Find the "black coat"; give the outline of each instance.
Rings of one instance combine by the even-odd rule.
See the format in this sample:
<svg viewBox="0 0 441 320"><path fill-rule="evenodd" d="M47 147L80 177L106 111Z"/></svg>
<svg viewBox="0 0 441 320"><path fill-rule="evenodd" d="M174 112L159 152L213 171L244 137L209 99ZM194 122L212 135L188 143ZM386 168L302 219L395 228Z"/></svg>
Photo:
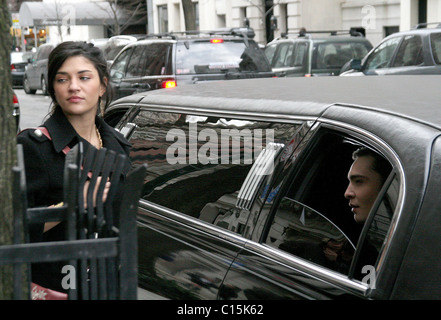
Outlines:
<svg viewBox="0 0 441 320"><path fill-rule="evenodd" d="M54 205L63 201L63 181L66 147L74 147L79 141L83 141L85 148L92 147L89 143L78 135L60 108L57 108L53 115L43 125L50 134L50 139L35 128L22 131L17 137L17 143L23 145L28 201L28 207L37 207ZM32 281L42 286L60 291L64 291L61 286L61 280L65 275L60 272L65 263L59 263L41 263L32 265ZM129 155L130 144L121 134L104 122L98 115L95 120L105 148L114 151L118 154ZM30 242L65 240L65 224L61 223L43 234L43 224L34 225L30 226ZM131 168L126 168L126 173Z"/></svg>

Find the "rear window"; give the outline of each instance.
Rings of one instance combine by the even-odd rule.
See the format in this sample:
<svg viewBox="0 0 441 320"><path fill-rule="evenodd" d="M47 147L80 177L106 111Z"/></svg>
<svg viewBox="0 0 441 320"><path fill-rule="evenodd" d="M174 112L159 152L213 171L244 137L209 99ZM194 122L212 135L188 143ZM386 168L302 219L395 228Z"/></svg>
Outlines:
<svg viewBox="0 0 441 320"><path fill-rule="evenodd" d="M201 41L189 42L191 41L181 42L177 43L176 66L176 74L208 74L224 72L261 71L271 71L269 64L262 50L257 46L255 42L251 41L247 47L243 40L238 41L224 40L221 39L219 42Z"/></svg>
<svg viewBox="0 0 441 320"><path fill-rule="evenodd" d="M441 33L432 33L430 36L431 45L434 59L436 64L441 64Z"/></svg>
<svg viewBox="0 0 441 320"><path fill-rule="evenodd" d="M369 51L371 49L367 44L356 42L327 42L325 43L315 43L313 51L313 60L312 69L327 69L340 68L347 62L352 59L357 59L361 60Z"/></svg>

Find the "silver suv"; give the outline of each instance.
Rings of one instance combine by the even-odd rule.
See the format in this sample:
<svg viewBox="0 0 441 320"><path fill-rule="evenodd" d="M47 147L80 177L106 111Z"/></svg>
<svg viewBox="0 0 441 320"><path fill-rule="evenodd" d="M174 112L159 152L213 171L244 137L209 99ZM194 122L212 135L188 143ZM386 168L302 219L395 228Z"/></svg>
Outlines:
<svg viewBox="0 0 441 320"><path fill-rule="evenodd" d="M427 28L427 24L420 24L412 30L396 33L389 36L382 40L363 60L357 59L351 61L349 70L341 74L342 76L367 75L389 75L412 74L441 74L441 24L433 28Z"/></svg>

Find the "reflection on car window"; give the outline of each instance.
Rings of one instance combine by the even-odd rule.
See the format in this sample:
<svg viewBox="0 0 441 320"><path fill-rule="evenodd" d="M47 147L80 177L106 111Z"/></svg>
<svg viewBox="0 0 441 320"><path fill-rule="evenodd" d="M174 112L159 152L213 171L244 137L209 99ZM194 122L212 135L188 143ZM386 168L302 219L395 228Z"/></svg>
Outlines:
<svg viewBox="0 0 441 320"><path fill-rule="evenodd" d="M365 70L372 70L380 68L385 68L389 66L393 55L395 50L399 43L401 38L399 37L394 37L384 42L377 47L369 57L366 63Z"/></svg>
<svg viewBox="0 0 441 320"><path fill-rule="evenodd" d="M432 49L434 59L436 64L441 64L441 33L432 33L430 36L431 47Z"/></svg>
<svg viewBox="0 0 441 320"><path fill-rule="evenodd" d="M128 63L126 77L139 77L143 75L143 68L142 70L143 65L141 65L141 58L143 54L144 50L144 46L137 46L133 51L133 53Z"/></svg>
<svg viewBox="0 0 441 320"><path fill-rule="evenodd" d="M327 42L323 43L318 43L314 44L314 62L312 66L313 69L319 69L340 68L347 62L352 59L360 59L368 53L368 49L365 44L359 43L337 42Z"/></svg>
<svg viewBox="0 0 441 320"><path fill-rule="evenodd" d="M132 50L131 48L129 49L124 51L113 64L110 70L110 77L113 79L121 79L125 76L125 72L127 64L128 64Z"/></svg>
<svg viewBox="0 0 441 320"><path fill-rule="evenodd" d="M132 146L130 157L133 164L148 163L147 178L142 190L142 198L182 213L239 233L241 229L235 210L237 195L255 159L268 142L278 141L284 143L290 139L301 124L284 124L215 117L203 117L195 115L146 111L142 110L135 119L137 127L130 138Z"/></svg>
<svg viewBox="0 0 441 320"><path fill-rule="evenodd" d="M176 69L177 74L206 74L230 71L271 71L267 62L262 63L262 59L266 60L264 53L254 42L250 42L248 46L242 41L225 41L214 43L203 41L200 42L196 41L185 44L180 42L177 44L176 61Z"/></svg>
<svg viewBox="0 0 441 320"><path fill-rule="evenodd" d="M423 54L422 41L420 36L416 35L406 36L401 43L393 66L395 67L410 66L415 66L419 65L423 63Z"/></svg>
<svg viewBox="0 0 441 320"><path fill-rule="evenodd" d="M171 67L170 69L171 63L168 63L169 60L171 60L169 56L171 52L169 44L153 44L146 47L145 53L143 59L145 64L146 62L145 69L145 75L148 76L164 75L168 74L172 74Z"/></svg>
<svg viewBox="0 0 441 320"><path fill-rule="evenodd" d="M285 197L281 201L271 225L266 242L268 244L307 260L329 268L339 272L347 274L351 263L355 248L347 236L334 224L328 219L318 212L294 200Z"/></svg>
<svg viewBox="0 0 441 320"><path fill-rule="evenodd" d="M292 42L287 42L285 43L281 43L279 46L275 56L272 63L272 67L276 68L285 67L291 67L293 59L294 49L295 44Z"/></svg>

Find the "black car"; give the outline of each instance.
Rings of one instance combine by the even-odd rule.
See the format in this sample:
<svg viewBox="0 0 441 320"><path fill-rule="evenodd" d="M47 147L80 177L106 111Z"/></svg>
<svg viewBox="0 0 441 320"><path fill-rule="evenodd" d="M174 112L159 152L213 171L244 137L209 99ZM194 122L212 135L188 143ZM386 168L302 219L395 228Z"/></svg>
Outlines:
<svg viewBox="0 0 441 320"><path fill-rule="evenodd" d="M11 60L11 69L12 83L13 87L19 87L23 86L23 81L26 68L33 53L29 52L11 52L10 58Z"/></svg>
<svg viewBox="0 0 441 320"><path fill-rule="evenodd" d="M114 99L140 92L208 81L266 77L274 76L268 61L256 42L252 38L255 32L250 29L239 29L218 30L207 32L200 31L196 32L179 33L156 35L148 35L147 39L137 41L126 46L115 59L110 69L110 82L114 91Z"/></svg>
<svg viewBox="0 0 441 320"><path fill-rule="evenodd" d="M364 37L364 29L360 28L354 28L348 31L302 31L297 34L285 34L269 43L265 48L265 53L271 64L272 70L279 76L332 76L339 75L340 71L344 64L352 59L361 59L372 49L372 45L369 40Z"/></svg>
<svg viewBox="0 0 441 320"><path fill-rule="evenodd" d="M41 44L33 55L25 71L23 87L25 92L28 94L35 94L37 90L41 90L44 95L48 95L47 89L47 85L48 77L47 73L48 63L48 59L50 52L54 49L56 45L52 44Z"/></svg>
<svg viewBox="0 0 441 320"><path fill-rule="evenodd" d="M143 289L170 299L441 299L441 259L439 253L441 217L439 186L441 179L441 114L439 110L441 76L402 76L398 77L331 77L252 79L186 86L129 96L113 103L104 117L108 120L119 113L114 110L130 108L117 127L132 143L130 157L133 165L148 164L148 171L138 209L139 286ZM364 223L356 223L345 194L353 151L361 147L367 148L384 157L392 168Z"/></svg>
<svg viewBox="0 0 441 320"><path fill-rule="evenodd" d="M372 50L362 59L354 59L347 67L348 71L342 72L342 76L384 75L423 74L441 74L441 24L434 28L426 28L428 24L422 24L412 30L395 33L385 38Z"/></svg>

